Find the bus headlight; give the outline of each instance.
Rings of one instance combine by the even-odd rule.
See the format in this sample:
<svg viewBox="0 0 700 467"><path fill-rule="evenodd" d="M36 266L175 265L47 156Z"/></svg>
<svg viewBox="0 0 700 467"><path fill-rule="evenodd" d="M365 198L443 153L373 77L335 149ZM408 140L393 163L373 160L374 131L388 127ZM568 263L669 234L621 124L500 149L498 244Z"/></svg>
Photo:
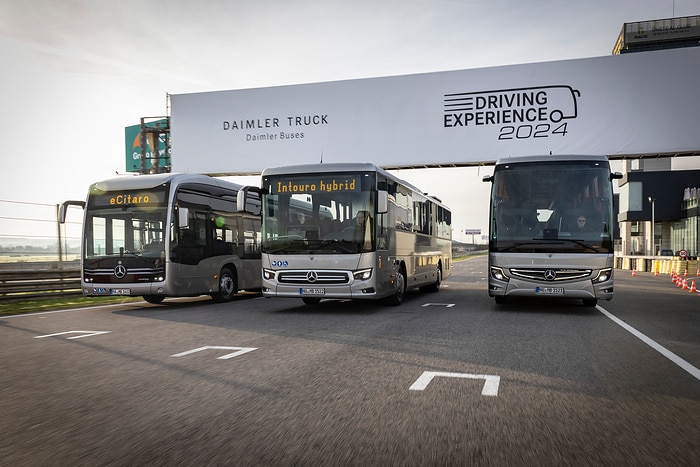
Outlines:
<svg viewBox="0 0 700 467"><path fill-rule="evenodd" d="M491 274L494 279L502 281L507 281L508 279L501 268L492 266L490 270L491 270Z"/></svg>
<svg viewBox="0 0 700 467"><path fill-rule="evenodd" d="M355 280L361 280L365 281L371 278L372 272L372 268L368 268L370 269L366 269L353 272L353 276Z"/></svg>
<svg viewBox="0 0 700 467"><path fill-rule="evenodd" d="M596 278L593 279L593 283L602 283L610 280L612 276L612 268L606 268L600 270Z"/></svg>
<svg viewBox="0 0 700 467"><path fill-rule="evenodd" d="M275 271L267 269L263 269L262 271L263 279L268 280L274 280L276 274Z"/></svg>

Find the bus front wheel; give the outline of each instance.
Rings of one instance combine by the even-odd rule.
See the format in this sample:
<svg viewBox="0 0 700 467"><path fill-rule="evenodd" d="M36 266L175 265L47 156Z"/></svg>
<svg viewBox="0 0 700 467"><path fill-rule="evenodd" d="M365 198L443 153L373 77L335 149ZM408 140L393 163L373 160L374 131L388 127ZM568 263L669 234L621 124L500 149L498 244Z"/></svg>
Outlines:
<svg viewBox="0 0 700 467"><path fill-rule="evenodd" d="M144 295L143 298L146 302L153 304L158 304L162 303L165 297L162 295Z"/></svg>
<svg viewBox="0 0 700 467"><path fill-rule="evenodd" d="M405 293L406 286L405 275L403 268L400 268L396 275L396 287L394 293L389 297L387 297L386 303L393 306L397 306L401 304L403 300Z"/></svg>
<svg viewBox="0 0 700 467"><path fill-rule="evenodd" d="M215 302L230 302L238 291L237 274L236 276L235 270L231 270L230 268L223 268L220 273L219 278L219 292L212 294L212 297Z"/></svg>

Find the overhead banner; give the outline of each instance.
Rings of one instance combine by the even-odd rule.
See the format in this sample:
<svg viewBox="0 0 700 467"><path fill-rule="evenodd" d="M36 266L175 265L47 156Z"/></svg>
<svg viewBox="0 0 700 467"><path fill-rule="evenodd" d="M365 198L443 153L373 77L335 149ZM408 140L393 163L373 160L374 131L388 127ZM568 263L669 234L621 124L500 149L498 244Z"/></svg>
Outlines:
<svg viewBox="0 0 700 467"><path fill-rule="evenodd" d="M174 171L226 174L258 173L267 167L304 163L365 161L392 168L429 166L490 164L501 157L542 154L600 154L615 157L700 152L700 48L686 48L582 59L399 76L250 89L171 95L172 166Z"/></svg>

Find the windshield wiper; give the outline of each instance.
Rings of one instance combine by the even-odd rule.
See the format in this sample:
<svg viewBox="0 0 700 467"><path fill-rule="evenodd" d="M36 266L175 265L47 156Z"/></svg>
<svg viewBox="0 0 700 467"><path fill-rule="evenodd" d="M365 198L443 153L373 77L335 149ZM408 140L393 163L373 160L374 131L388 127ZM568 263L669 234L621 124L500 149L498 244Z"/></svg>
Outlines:
<svg viewBox="0 0 700 467"><path fill-rule="evenodd" d="M559 238L555 240L550 240L546 239L539 241L534 241L514 242L513 245L503 248L499 249L499 251L503 252L511 250L517 248L528 245L561 245L565 242L569 242L590 250L597 253L601 251L600 250L588 244L581 240L572 239L564 238Z"/></svg>
<svg viewBox="0 0 700 467"><path fill-rule="evenodd" d="M561 242L553 242L550 241L546 242L514 242L511 246L504 248L500 248L499 251L502 252L506 251L523 246L528 245L540 245L544 243L551 244L561 244Z"/></svg>
<svg viewBox="0 0 700 467"><path fill-rule="evenodd" d="M596 248L590 245L585 243L581 240L569 239L564 239L562 240L568 241L575 244L580 246L591 250L597 253L600 251Z"/></svg>

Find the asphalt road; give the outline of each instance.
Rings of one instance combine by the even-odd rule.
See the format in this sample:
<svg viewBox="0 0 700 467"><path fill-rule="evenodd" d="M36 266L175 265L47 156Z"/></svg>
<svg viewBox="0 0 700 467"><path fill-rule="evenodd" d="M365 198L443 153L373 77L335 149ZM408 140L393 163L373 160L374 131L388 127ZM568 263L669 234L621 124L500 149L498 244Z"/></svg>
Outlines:
<svg viewBox="0 0 700 467"><path fill-rule="evenodd" d="M268 299L245 293L229 304L216 304L207 299L167 300L163 306L143 303L0 318L0 465L576 465L697 465L700 451L700 294L678 289L666 276L616 271L615 298L594 308L583 307L580 302L523 300L498 306L486 293L484 256L456 263L455 271L438 293L410 293L399 308L363 302L324 302L312 308L298 300Z"/></svg>

